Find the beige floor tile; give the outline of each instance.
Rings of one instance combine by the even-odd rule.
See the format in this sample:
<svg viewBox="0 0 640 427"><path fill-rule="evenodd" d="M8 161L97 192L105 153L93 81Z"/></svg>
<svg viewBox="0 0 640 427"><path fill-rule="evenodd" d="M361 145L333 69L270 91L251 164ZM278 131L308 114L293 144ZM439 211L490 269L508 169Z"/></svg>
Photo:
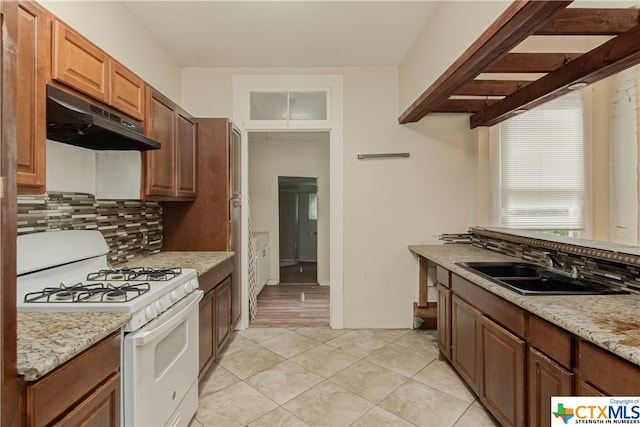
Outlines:
<svg viewBox="0 0 640 427"><path fill-rule="evenodd" d="M469 427L492 426L498 427L500 424L483 408L472 404L469 408L457 422L455 425L457 427Z"/></svg>
<svg viewBox="0 0 640 427"><path fill-rule="evenodd" d="M310 350L300 354L291 359L294 362L325 378L329 377L349 366L356 362L358 358L348 353L328 345L322 344Z"/></svg>
<svg viewBox="0 0 640 427"><path fill-rule="evenodd" d="M214 363L199 383L199 397L202 398L238 382L240 379L221 366L216 363Z"/></svg>
<svg viewBox="0 0 640 427"><path fill-rule="evenodd" d="M411 377L425 367L431 360L419 352L391 343L390 343L385 346L372 352L369 356L365 357L364 360L378 365L391 370L407 377Z"/></svg>
<svg viewBox="0 0 640 427"><path fill-rule="evenodd" d="M242 331L238 331L237 334L255 343L259 343L291 331L286 328L259 328L255 327L253 328L249 327L251 328Z"/></svg>
<svg viewBox="0 0 640 427"><path fill-rule="evenodd" d="M214 426L245 426L261 417L276 408L277 404L259 392L243 382L239 382L200 400L198 411L195 418L205 427Z"/></svg>
<svg viewBox="0 0 640 427"><path fill-rule="evenodd" d="M281 405L323 381L324 378L291 361L286 361L253 376L245 381L254 388L264 394L277 403Z"/></svg>
<svg viewBox="0 0 640 427"><path fill-rule="evenodd" d="M413 330L393 341L393 343L419 352L423 354L427 357L433 359L437 357L439 352L436 341L432 338L430 333L423 330Z"/></svg>
<svg viewBox="0 0 640 427"><path fill-rule="evenodd" d="M385 340L386 341L391 342L405 335L412 331L409 329L363 329L358 331L369 336Z"/></svg>
<svg viewBox="0 0 640 427"><path fill-rule="evenodd" d="M437 390L412 380L409 380L381 402L379 406L409 421L419 425L440 426L452 426L462 415L470 405L470 404Z"/></svg>
<svg viewBox="0 0 640 427"><path fill-rule="evenodd" d="M283 357L267 349L252 343L256 347L249 350L240 351L230 354L225 354L218 362L218 364L240 379L244 379L263 371L285 360Z"/></svg>
<svg viewBox="0 0 640 427"><path fill-rule="evenodd" d="M327 327L304 327L295 329L295 331L323 343L349 332L349 330L343 329L331 329Z"/></svg>
<svg viewBox="0 0 640 427"><path fill-rule="evenodd" d="M201 423L198 421L197 420L194 415L194 417L189 424L188 427L203 427Z"/></svg>
<svg viewBox="0 0 640 427"><path fill-rule="evenodd" d="M310 425L317 426L345 426L351 424L372 408L373 404L341 387L328 381L326 381L309 390L285 404L283 407Z"/></svg>
<svg viewBox="0 0 640 427"><path fill-rule="evenodd" d="M406 377L390 370L362 360L335 374L329 380L364 398L374 403L378 403L403 384L407 379Z"/></svg>
<svg viewBox="0 0 640 427"><path fill-rule="evenodd" d="M396 427L409 426L416 426L408 421L377 406L376 406L351 425L353 426L372 427L387 427L392 426Z"/></svg>
<svg viewBox="0 0 640 427"><path fill-rule="evenodd" d="M217 356L217 360L224 356L229 355L241 351L250 351L256 349L257 345L251 341L241 336L237 333L233 333L229 338L227 343L223 348L221 352Z"/></svg>
<svg viewBox="0 0 640 427"><path fill-rule="evenodd" d="M376 350L385 346L388 342L385 340L372 336L361 331L351 331L347 333L327 342L327 344L360 358L364 357Z"/></svg>
<svg viewBox="0 0 640 427"><path fill-rule="evenodd" d="M287 427L308 426L308 424L304 423L301 419L292 414L281 407L279 407L250 424L248 425L251 427L265 427L269 426L278 427Z"/></svg>
<svg viewBox="0 0 640 427"><path fill-rule="evenodd" d="M463 380L459 377L447 361L434 360L417 374L413 376L414 380L449 394L462 400L469 403L473 402L476 398L475 394L471 391Z"/></svg>
<svg viewBox="0 0 640 427"><path fill-rule="evenodd" d="M320 345L321 343L313 339L307 337L296 332L290 331L286 333L262 342L261 341L260 345L286 358L290 358Z"/></svg>

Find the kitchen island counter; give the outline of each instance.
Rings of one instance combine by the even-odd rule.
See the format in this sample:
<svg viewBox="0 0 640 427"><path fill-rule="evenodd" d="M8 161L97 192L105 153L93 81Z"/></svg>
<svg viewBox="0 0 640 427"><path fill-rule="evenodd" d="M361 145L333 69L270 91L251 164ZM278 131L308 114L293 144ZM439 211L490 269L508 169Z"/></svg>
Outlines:
<svg viewBox="0 0 640 427"><path fill-rule="evenodd" d="M136 257L124 263L120 263L113 266L117 268L130 268L137 267L160 268L164 267L168 268L172 267L189 268L195 269L198 275L201 276L208 271L234 256L234 252L202 251L163 251L158 253L146 256Z"/></svg>
<svg viewBox="0 0 640 427"><path fill-rule="evenodd" d="M113 313L93 312L89 313L39 312L18 312L17 319L17 363L18 375L23 376L25 381L34 381L48 373L122 327L131 319L131 315L127 313Z"/></svg>
<svg viewBox="0 0 640 427"><path fill-rule="evenodd" d="M523 261L518 259L466 244L449 244L447 245L409 245L410 251L433 262L516 305L570 332L635 364L640 366L640 321L637 316L640 311L640 295L634 293L626 295L606 295L524 296L509 290L457 265L456 262L511 261Z"/></svg>

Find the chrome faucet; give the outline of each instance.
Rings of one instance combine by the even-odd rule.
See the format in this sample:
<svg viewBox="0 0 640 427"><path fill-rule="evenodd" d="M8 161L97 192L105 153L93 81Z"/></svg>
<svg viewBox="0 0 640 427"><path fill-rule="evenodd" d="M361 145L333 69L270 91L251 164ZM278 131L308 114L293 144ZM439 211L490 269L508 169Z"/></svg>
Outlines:
<svg viewBox="0 0 640 427"><path fill-rule="evenodd" d="M558 274L575 279L579 278L578 268L576 266L572 266L569 270L565 264L557 259L549 252L542 252L547 262L547 268L552 271Z"/></svg>

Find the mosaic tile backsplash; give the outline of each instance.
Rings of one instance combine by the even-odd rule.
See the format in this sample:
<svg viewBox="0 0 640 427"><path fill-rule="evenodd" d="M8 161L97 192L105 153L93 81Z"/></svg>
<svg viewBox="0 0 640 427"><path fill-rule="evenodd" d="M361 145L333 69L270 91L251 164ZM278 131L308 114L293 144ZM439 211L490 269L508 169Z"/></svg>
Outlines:
<svg viewBox="0 0 640 427"><path fill-rule="evenodd" d="M547 241L543 239L535 239L471 228L472 245L518 258L537 264L547 266L544 253L548 252L568 268L576 266L581 277L590 280L617 288L625 288L635 291L640 291L640 257L612 252Z"/></svg>
<svg viewBox="0 0 640 427"><path fill-rule="evenodd" d="M17 203L18 211L17 216L18 234L23 234L53 230L97 230L101 232L109 247L108 259L110 263L122 262L135 256L152 254L160 251L162 247L162 208L159 203L139 200L96 200L95 195L82 193L65 193L51 192L44 195L31 196L19 195Z"/></svg>

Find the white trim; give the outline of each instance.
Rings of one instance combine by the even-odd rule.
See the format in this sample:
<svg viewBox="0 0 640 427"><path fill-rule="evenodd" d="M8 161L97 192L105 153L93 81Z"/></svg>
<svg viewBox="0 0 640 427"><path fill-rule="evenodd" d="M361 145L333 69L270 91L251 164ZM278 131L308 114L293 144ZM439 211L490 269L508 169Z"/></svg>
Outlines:
<svg viewBox="0 0 640 427"><path fill-rule="evenodd" d="M308 130L329 131L330 143L330 255L330 326L335 329L344 329L343 246L343 178L344 174L343 163L343 77L339 75L234 75L232 79L233 99L233 121L242 131L242 193L243 205L247 207L248 193L248 131L279 130ZM319 89L327 89L330 94L330 119L325 123L297 123L289 120L285 128L274 128L263 123L258 124L249 120L249 91L258 89L269 90L299 90L308 88ZM248 278L242 274L242 296L243 300L242 317L239 325L241 329L246 329L248 325ZM241 245L243 256L241 261L242 271L246 271L248 266L246 255L248 247L247 233L243 233ZM248 218L247 209L242 209L242 229L248 229Z"/></svg>

